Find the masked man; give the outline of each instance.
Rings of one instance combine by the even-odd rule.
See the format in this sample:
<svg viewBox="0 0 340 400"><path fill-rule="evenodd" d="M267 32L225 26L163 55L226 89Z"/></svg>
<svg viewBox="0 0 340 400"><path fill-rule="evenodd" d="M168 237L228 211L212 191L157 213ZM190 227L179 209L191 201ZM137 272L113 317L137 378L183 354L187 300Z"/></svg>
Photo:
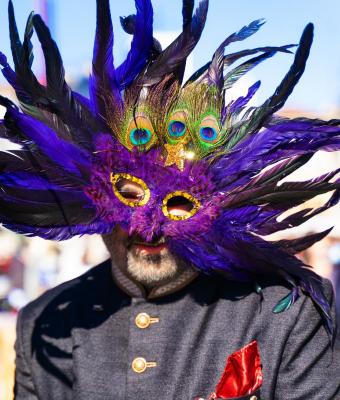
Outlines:
<svg viewBox="0 0 340 400"><path fill-rule="evenodd" d="M327 231L291 240L268 241L265 236L300 224L337 203L340 189L334 171L306 182L280 182L283 178L304 164L319 150L333 151L339 149L340 121L309 120L305 118L287 119L274 115L283 105L304 71L313 37L313 25L307 25L296 50L291 68L272 96L259 107L247 107L248 102L259 88L260 82L253 84L246 95L232 101L228 100L228 89L250 69L278 52L290 53L293 46L261 47L225 55L225 49L230 43L246 39L260 28L264 21L256 20L230 36L217 48L211 60L184 83L183 77L186 59L199 40L206 20L209 0L201 0L195 12L193 1L183 0L183 32L164 51L153 37L152 26L153 14L150 0L136 0L137 13L121 20L124 30L133 36L127 59L119 67L114 67L112 52L113 34L108 0L97 0L97 25L89 99L72 91L65 81L63 65L57 46L39 15L30 15L22 42L17 31L11 0L9 4L10 35L15 69L1 56L2 72L16 92L21 109L2 96L0 102L7 110L0 131L1 136L22 148L1 155L0 192L0 220L4 226L21 234L59 240L85 234L102 234L112 258L80 277L51 290L22 310L18 317L15 399L41 399L217 399L340 399L339 354L335 345L335 323L332 288L294 255L326 236ZM33 29L41 43L45 58L47 84L39 83L31 70ZM317 209L306 208L302 204L316 195L333 191L329 200ZM279 219L282 214L296 206L301 208Z"/></svg>

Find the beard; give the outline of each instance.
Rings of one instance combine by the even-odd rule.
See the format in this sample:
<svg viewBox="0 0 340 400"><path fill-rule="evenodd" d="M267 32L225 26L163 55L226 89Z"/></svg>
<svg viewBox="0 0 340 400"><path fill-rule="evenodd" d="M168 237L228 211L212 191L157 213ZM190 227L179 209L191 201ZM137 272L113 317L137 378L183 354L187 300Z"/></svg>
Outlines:
<svg viewBox="0 0 340 400"><path fill-rule="evenodd" d="M142 240L135 236L130 237L123 229L118 226L111 234L101 235L113 261L121 271L143 285L149 287L160 285L176 277L185 268L179 260L174 257L166 246L158 252L145 252L135 245Z"/></svg>
<svg viewBox="0 0 340 400"><path fill-rule="evenodd" d="M180 269L178 262L167 248L162 249L158 254L150 254L142 250L136 248L133 246L127 251L127 272L132 278L146 286L151 286L159 284L176 276Z"/></svg>

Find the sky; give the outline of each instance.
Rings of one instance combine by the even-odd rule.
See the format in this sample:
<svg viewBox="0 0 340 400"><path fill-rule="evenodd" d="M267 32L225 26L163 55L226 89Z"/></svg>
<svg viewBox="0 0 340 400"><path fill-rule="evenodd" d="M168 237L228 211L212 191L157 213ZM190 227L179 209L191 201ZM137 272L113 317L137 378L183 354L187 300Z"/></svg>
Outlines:
<svg viewBox="0 0 340 400"><path fill-rule="evenodd" d="M200 42L194 51L192 63L195 70L208 61L220 43L229 35L255 19L265 18L267 22L258 33L244 41L233 44L226 49L226 53L260 46L289 44L298 42L305 25L309 22L315 23L315 35L314 42L306 70L294 92L286 104L286 108L302 109L320 115L332 113L340 104L340 25L338 19L340 11L340 2L336 0L287 0L283 1L269 0L210 0L210 5L207 23ZM59 46L68 76L76 78L88 72L91 62L95 25L95 0L52 0L54 19L52 27L53 34ZM240 82L240 90L246 91L247 87L260 78L262 85L255 102L260 104L272 94L288 70L293 59L293 55L281 54L266 61L257 67ZM177 35L181 28L181 0L153 0L154 12L154 31L160 36ZM125 16L134 12L134 0L111 0L111 9L115 33L115 59L118 64L122 61L129 47L129 36L122 31L119 22L119 16ZM13 0L20 32L23 32L27 16L31 10L39 11L39 0ZM8 33L7 8L7 0L0 0L0 48L11 60ZM35 71L41 69L38 56Z"/></svg>

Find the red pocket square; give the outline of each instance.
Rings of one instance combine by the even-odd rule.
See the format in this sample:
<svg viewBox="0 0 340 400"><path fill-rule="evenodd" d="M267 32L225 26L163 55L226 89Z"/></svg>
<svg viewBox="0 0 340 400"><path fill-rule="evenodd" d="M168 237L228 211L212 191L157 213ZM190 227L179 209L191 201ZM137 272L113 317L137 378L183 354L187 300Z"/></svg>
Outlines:
<svg viewBox="0 0 340 400"><path fill-rule="evenodd" d="M253 341L241 349L235 352L228 357L225 369L221 378L214 392L210 397L210 399L218 398L227 399L245 396L251 394L261 386L263 379L260 357L257 342Z"/></svg>

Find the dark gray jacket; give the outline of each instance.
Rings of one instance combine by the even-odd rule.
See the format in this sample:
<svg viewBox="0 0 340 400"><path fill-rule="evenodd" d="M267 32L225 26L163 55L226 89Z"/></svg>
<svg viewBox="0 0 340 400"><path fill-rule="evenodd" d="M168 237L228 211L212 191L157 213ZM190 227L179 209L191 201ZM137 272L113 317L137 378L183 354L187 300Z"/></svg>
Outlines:
<svg viewBox="0 0 340 400"><path fill-rule="evenodd" d="M258 343L263 369L264 381L258 399L267 400L323 400L340 399L340 354L338 350L331 351L329 339L317 311L309 298L303 296L287 311L281 314L272 314L272 307L289 291L283 285L264 281L264 301L250 286L226 281L220 277L200 276L188 285L174 293L152 300L141 297L130 297L113 282L110 262L105 262L82 276L47 292L20 312L18 322L15 400L109 400L191 400L196 397L208 398L215 388L224 369L227 356L256 339ZM140 357L156 365L138 374L131 367L134 359ZM143 330L136 325L136 318L141 312L159 320ZM327 292L332 296L331 286L326 284Z"/></svg>

